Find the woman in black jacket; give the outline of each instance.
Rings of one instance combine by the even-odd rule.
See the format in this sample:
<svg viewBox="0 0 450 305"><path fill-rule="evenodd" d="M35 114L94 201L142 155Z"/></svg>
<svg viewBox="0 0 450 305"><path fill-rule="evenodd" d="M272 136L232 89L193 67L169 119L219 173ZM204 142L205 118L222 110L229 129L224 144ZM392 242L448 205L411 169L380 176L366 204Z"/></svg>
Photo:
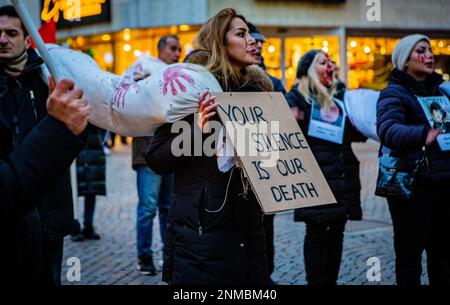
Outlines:
<svg viewBox="0 0 450 305"><path fill-rule="evenodd" d="M306 278L309 285L336 285L341 260L345 225L347 220L361 220L362 214L360 196L359 162L351 149L351 142L366 141L365 137L356 130L344 115L343 103L339 104L343 99L344 91L337 91L333 65L328 55L320 50L312 50L305 54L300 60L297 72L298 82L288 94L286 98L297 121L306 137L312 151L337 201L337 204L328 206L299 209L295 211L294 220L306 222L306 233L304 245L304 253ZM333 139L320 138L312 132L311 118L328 123L344 130L342 135Z"/></svg>
<svg viewBox="0 0 450 305"><path fill-rule="evenodd" d="M171 133L171 124L166 124L159 128L152 140L146 159L147 163L153 171L159 174L174 172L174 190L166 236L166 247L163 271L163 280L171 284L265 284L268 278L265 256L265 240L262 222L263 214L255 196L251 190L244 192L241 169L236 167L225 173L219 171L216 156L187 156L175 157L171 149L172 141L178 134ZM225 91L273 91L273 86L270 80L260 68L251 65L255 63L255 40L249 35L246 20L231 9L224 9L205 23L199 32L196 41L198 51L194 51L187 58L188 62L205 65L216 77ZM214 110L218 105L210 105L214 98L205 99L204 94L201 98L200 114L204 123L208 120L220 121ZM183 119L190 124L193 131L198 127L193 114Z"/></svg>
<svg viewBox="0 0 450 305"><path fill-rule="evenodd" d="M71 239L74 241L81 241L85 239L97 240L100 239L100 235L96 232L95 233L93 222L97 195L106 195L105 175L106 165L105 155L103 150L102 137L102 130L94 125L89 124L87 128L87 134L88 134L86 146L81 152L76 161L77 167L78 196L85 196L84 209L84 228L80 233L80 226L77 220Z"/></svg>
<svg viewBox="0 0 450 305"><path fill-rule="evenodd" d="M388 87L382 91L377 106L377 131L383 146L391 150L390 155L413 159L422 158L423 154L422 149L426 147L427 164L419 174L416 180L413 198L408 201L387 197L394 228L394 244L396 256L396 269L397 285L419 285L422 272L421 264L423 251L427 250L428 274L431 285L450 285L450 253L448 245L448 229L447 225L450 214L450 206L448 202L448 187L450 179L450 152L441 150L436 140L441 130L431 128L419 102L419 98L423 97L440 96L439 87L443 80L441 75L434 72L434 59L428 37L421 35L411 35L402 39L395 48L393 54L394 69Z"/></svg>

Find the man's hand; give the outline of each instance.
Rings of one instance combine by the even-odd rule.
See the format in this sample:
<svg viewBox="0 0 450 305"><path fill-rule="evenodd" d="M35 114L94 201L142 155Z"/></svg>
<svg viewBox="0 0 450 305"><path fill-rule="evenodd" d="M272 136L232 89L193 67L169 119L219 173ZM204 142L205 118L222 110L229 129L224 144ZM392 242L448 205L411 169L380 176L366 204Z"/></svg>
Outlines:
<svg viewBox="0 0 450 305"><path fill-rule="evenodd" d="M87 125L90 112L90 107L87 103L87 101L82 98L83 93L81 89L74 89L74 82L66 79L62 80L57 84L49 77L49 84L50 92L47 103L48 114L61 121L76 135L78 135L83 132Z"/></svg>

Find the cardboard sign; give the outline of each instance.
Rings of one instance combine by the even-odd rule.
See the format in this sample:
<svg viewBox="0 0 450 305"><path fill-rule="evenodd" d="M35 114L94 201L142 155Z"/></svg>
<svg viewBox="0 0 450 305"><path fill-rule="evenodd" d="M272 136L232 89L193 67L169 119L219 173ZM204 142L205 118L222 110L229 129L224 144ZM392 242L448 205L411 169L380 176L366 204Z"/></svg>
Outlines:
<svg viewBox="0 0 450 305"><path fill-rule="evenodd" d="M442 151L450 151L450 103L449 99L445 96L434 96L430 97L417 97L418 100L426 116L431 128L441 128L441 134L437 137L437 141Z"/></svg>
<svg viewBox="0 0 450 305"><path fill-rule="evenodd" d="M337 203L308 145L302 132L294 118L286 101L281 93L275 92L265 92L263 93L214 93L218 106L218 113L233 145L241 165L265 214L307 207Z"/></svg>

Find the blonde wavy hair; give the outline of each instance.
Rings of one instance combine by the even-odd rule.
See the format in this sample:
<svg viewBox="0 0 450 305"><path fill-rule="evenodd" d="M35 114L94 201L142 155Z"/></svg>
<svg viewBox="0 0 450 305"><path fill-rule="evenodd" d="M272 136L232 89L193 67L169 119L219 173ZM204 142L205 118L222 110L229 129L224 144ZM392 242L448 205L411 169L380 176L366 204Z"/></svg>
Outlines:
<svg viewBox="0 0 450 305"><path fill-rule="evenodd" d="M226 35L230 27L230 24L233 18L240 18L247 24L246 18L236 13L236 11L230 8L225 8L209 19L200 29L194 41L194 49L207 50L211 52L211 54L205 67L220 80L219 81L223 86L225 91L231 90L231 88L236 87L245 80L246 73L245 69L241 70L233 66L226 51Z"/></svg>
<svg viewBox="0 0 450 305"><path fill-rule="evenodd" d="M298 87L298 91L305 97L306 101L311 102L312 99L315 98L319 105L328 111L335 103L333 97L336 93L337 80L334 77L332 86L328 88L321 83L316 71L316 65L320 58L319 54L325 54L324 52L320 52L316 54L316 55L307 72L307 75L297 79Z"/></svg>

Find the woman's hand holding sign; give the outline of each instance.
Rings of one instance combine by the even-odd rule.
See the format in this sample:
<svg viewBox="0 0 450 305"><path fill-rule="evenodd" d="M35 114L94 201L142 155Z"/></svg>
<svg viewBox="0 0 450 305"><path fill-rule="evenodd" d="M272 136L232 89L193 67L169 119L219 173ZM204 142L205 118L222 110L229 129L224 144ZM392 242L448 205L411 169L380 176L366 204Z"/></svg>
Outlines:
<svg viewBox="0 0 450 305"><path fill-rule="evenodd" d="M216 98L215 96L209 96L209 92L207 89L199 98L199 109L198 124L202 131L204 127L209 120L211 118L216 114L216 110L219 105L220 104L214 104L214 102Z"/></svg>

